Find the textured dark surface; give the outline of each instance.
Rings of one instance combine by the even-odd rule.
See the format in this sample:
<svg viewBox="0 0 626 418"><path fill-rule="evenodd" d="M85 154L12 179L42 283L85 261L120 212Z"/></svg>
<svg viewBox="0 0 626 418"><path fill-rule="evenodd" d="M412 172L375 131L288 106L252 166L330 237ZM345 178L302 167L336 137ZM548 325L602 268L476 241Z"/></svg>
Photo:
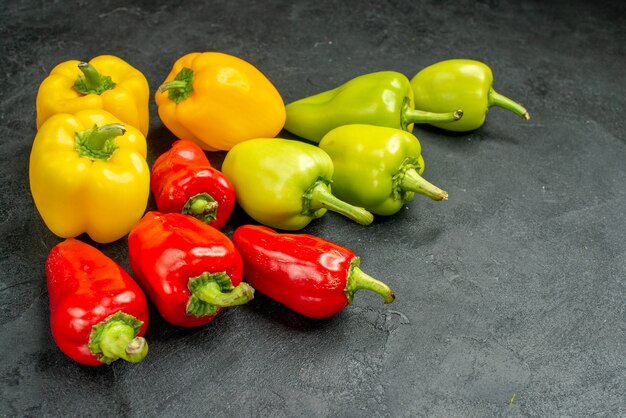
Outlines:
<svg viewBox="0 0 626 418"><path fill-rule="evenodd" d="M626 153L625 126L626 10L621 2L554 2L440 1L188 2L55 2L27 0L3 3L0 19L0 61L3 84L0 118L2 149L0 160L0 414L4 416L154 416L433 416L437 417L530 416L626 416ZM91 368L73 363L58 350L50 334L44 263L48 251L61 240L49 232L34 208L28 185L28 156L35 133L35 99L39 83L58 62L109 53L120 56L145 73L154 92L178 57L190 51L223 51L251 61L273 81L287 102L333 87L360 74L388 68L411 76L422 67L447 58L464 57L482 60L493 68L496 90L525 104L533 118L528 123L501 109L492 110L481 130L460 135L417 126L427 164L426 177L451 193L445 204L417 198L398 214L364 228L331 213L303 230L349 246L362 257L362 270L389 283L398 297L390 306L368 292L357 293L354 305L330 320L318 321L302 318L260 294L250 304L226 311L210 325L192 330L169 326L153 310L148 331L150 354L141 364ZM150 164L175 139L161 124L151 99ZM128 269L126 240L97 247ZM227 234L249 219L238 210L225 229ZM224 154L209 156L219 168Z"/></svg>

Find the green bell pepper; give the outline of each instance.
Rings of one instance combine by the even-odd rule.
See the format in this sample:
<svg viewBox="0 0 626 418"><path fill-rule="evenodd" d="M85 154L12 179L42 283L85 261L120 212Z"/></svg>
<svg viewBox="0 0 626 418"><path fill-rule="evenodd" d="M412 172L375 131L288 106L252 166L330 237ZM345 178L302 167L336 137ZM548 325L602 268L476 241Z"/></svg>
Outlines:
<svg viewBox="0 0 626 418"><path fill-rule="evenodd" d="M445 112L461 107L464 112L463 118L457 123L450 123L435 121L427 123L447 130L461 132L473 130L482 126L489 108L493 106L500 106L513 112L526 120L530 119L528 111L518 103L496 92L493 88L493 75L491 69L485 64L479 61L463 59L454 59L440 62L429 66L418 72L410 81L415 97L415 106L421 109L433 112Z"/></svg>
<svg viewBox="0 0 626 418"><path fill-rule="evenodd" d="M222 165L222 171L233 183L238 204L248 215L260 223L272 228L287 230L298 230L304 228L314 219L322 217L328 210L344 215L358 223L366 225L373 221L373 215L364 209L341 201L332 194L330 185L334 169L331 158L319 147L299 141L277 138L259 138L242 142L234 146L226 155Z"/></svg>
<svg viewBox="0 0 626 418"><path fill-rule="evenodd" d="M359 123L396 128L412 132L414 123L439 122L450 122L458 120L464 115L462 110L447 110L443 113L434 113L415 109L413 92L408 79L405 75L392 71L382 71L359 76L334 89L292 102L286 106L286 115L285 129L294 134L314 142L318 143L327 132L338 126Z"/></svg>
<svg viewBox="0 0 626 418"><path fill-rule="evenodd" d="M335 169L333 179L333 192L338 198L355 205L360 206L377 215L391 215L398 212L404 204L412 200L416 192L436 200L447 200L449 194L421 177L424 167L419 140L411 133L398 129L366 125L354 124L339 127L332 130L324 136L319 145L332 159Z"/></svg>

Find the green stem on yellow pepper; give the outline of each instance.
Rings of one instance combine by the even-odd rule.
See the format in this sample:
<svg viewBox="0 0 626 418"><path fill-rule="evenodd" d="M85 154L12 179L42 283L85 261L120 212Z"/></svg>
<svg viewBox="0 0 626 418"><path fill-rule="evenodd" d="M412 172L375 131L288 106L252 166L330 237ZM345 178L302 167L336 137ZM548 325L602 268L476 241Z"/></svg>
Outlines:
<svg viewBox="0 0 626 418"><path fill-rule="evenodd" d="M165 82L159 86L159 91L164 92L170 90L174 90L183 89L187 87L189 83L185 81L181 80L172 80L168 82Z"/></svg>
<svg viewBox="0 0 626 418"><path fill-rule="evenodd" d="M497 106L504 108L515 113L519 116L526 120L530 120L530 116L527 110L523 106L509 98L496 92L492 87L488 94L488 107Z"/></svg>
<svg viewBox="0 0 626 418"><path fill-rule="evenodd" d="M75 132L76 145L75 143L76 150L81 157L89 158L93 160L108 160L118 147L115 142L116 137L123 135L126 131L124 125L117 123L100 126L95 125L87 130Z"/></svg>
<svg viewBox="0 0 626 418"><path fill-rule="evenodd" d="M74 89L82 94L101 94L105 91L113 88L115 85L110 76L103 76L90 64L86 62L81 62L77 65L79 69L83 74L77 78L74 84Z"/></svg>
<svg viewBox="0 0 626 418"><path fill-rule="evenodd" d="M323 181L316 181L305 193L303 198L305 201L305 211L313 211L324 208L343 215L356 222L363 225L367 225L371 224L374 218L370 212L361 207L354 206L335 197L328 189Z"/></svg>
<svg viewBox="0 0 626 418"><path fill-rule="evenodd" d="M162 92L168 91L168 98L178 103L188 98L193 91L194 72L190 68L184 67L177 74L174 79L164 83L159 87L159 91Z"/></svg>

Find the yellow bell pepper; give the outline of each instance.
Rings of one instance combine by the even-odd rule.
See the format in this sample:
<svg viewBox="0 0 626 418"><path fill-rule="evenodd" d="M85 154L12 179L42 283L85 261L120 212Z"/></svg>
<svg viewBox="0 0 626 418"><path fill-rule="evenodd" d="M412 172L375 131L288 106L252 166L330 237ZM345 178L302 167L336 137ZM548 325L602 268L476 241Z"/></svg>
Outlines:
<svg viewBox="0 0 626 418"><path fill-rule="evenodd" d="M101 243L112 242L126 235L145 212L149 194L149 168L146 162L146 139L140 131L129 125L124 125L114 116L104 110L84 110L73 114L57 114L49 118L41 127L35 137L30 154L30 188L36 206L45 223L53 233L63 238L74 237L85 232L95 241Z"/></svg>
<svg viewBox="0 0 626 418"><path fill-rule="evenodd" d="M123 122L140 130L143 135L147 136L149 124L149 104L150 88L144 75L138 70L120 58L109 55L100 55L87 62L72 60L58 64L44 80L40 85L36 101L38 130L50 116L59 113L74 113L86 109L102 109L111 113Z"/></svg>
<svg viewBox="0 0 626 418"><path fill-rule="evenodd" d="M253 65L239 58L219 52L195 52L183 56L175 62L171 71L155 95L159 116L164 125L179 138L191 140L207 151L229 150L236 144L245 140L260 137L273 137L279 133L284 126L286 113L283 99L273 84Z"/></svg>

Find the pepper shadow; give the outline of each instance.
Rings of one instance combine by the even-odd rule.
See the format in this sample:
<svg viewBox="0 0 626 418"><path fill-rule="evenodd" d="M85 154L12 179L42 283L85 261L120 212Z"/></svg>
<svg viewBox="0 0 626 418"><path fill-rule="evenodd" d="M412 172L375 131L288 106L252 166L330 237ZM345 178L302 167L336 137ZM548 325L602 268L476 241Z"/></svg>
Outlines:
<svg viewBox="0 0 626 418"><path fill-rule="evenodd" d="M273 325L288 329L294 331L298 331L306 333L313 332L336 326L341 316L341 312L334 316L322 319L309 318L294 311L256 290L253 300L240 307L258 320L267 322Z"/></svg>
<svg viewBox="0 0 626 418"><path fill-rule="evenodd" d="M420 134L425 134L429 139L446 142L451 146L458 147L475 147L477 143L497 141L495 142L504 142L512 144L519 144L517 137L510 134L511 128L511 124L518 123L515 119L509 123L495 116L491 119L491 123L488 118L481 127L470 131L463 132L451 131L428 124L418 124L414 125L413 134L421 140Z"/></svg>

